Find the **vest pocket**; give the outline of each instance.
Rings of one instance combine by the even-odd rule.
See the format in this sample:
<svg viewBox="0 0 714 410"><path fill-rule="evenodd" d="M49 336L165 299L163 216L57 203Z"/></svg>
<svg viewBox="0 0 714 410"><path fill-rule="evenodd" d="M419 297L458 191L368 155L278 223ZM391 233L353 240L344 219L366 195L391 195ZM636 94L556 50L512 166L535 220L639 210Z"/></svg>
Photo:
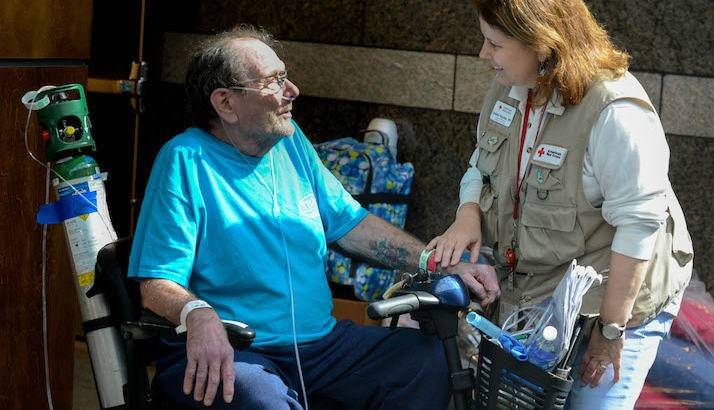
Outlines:
<svg viewBox="0 0 714 410"><path fill-rule="evenodd" d="M584 236L581 230L576 224L577 210L575 206L550 205L543 203L534 204L527 201L523 206L518 239L518 244L520 257L524 262L542 265L555 266L568 262L575 258L580 257L584 252Z"/></svg>
<svg viewBox="0 0 714 410"><path fill-rule="evenodd" d="M693 259L694 255L692 240L687 229L685 218L680 206L676 199L668 198L670 202L667 212L672 221L672 245L671 249L672 255L678 263L680 267L683 267Z"/></svg>
<svg viewBox="0 0 714 410"><path fill-rule="evenodd" d="M500 156L500 149L508 138L508 134L503 134L490 129L487 129L480 134L477 145L479 149L479 154L476 165L483 175L494 175L494 171L496 170Z"/></svg>
<svg viewBox="0 0 714 410"><path fill-rule="evenodd" d="M497 238L496 237L498 216L497 213L497 196L495 193L491 184L485 184L482 188L479 200L479 206L483 214L481 221L482 227L482 243L492 247Z"/></svg>
<svg viewBox="0 0 714 410"><path fill-rule="evenodd" d="M565 194L563 182L557 177L551 169L533 165L524 182L524 186L527 191L525 196L527 201L541 203L546 202L550 204L568 204L569 202L565 200Z"/></svg>

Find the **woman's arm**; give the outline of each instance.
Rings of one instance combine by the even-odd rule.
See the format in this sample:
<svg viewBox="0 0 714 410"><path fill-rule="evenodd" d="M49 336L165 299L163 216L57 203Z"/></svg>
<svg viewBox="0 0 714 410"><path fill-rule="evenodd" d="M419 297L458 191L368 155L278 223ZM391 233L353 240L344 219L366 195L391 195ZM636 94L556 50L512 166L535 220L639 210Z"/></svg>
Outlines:
<svg viewBox="0 0 714 410"><path fill-rule="evenodd" d="M610 272L600 310L601 322L625 325L629 320L636 297L640 289L648 262L654 248L657 232L665 221L666 215L665 193L668 182L668 149L662 128L656 113L631 100L619 100L605 108L599 117L591 133L584 168L584 187L592 206L601 206L603 218L616 229L611 248ZM621 355L624 344L624 335L616 340L604 339L597 325L593 330L588 347L580 367L580 376L583 381L594 386L598 384L606 368L612 363L614 371L614 382L619 381Z"/></svg>
<svg viewBox="0 0 714 410"><path fill-rule="evenodd" d="M460 203L455 220L443 234L432 239L427 245L427 249L435 249L435 261L443 267L456 265L461 259L464 250L468 249L470 253L470 261L476 264L481 244L481 212L478 202L483 184L481 174L476 165L480 150L476 148L469 161L469 167L461 179L459 196Z"/></svg>
<svg viewBox="0 0 714 410"><path fill-rule="evenodd" d="M605 292L600 309L600 318L603 323L616 323L623 326L629 321L634 302L642 284L648 261L637 259L614 252L612 252L611 257L609 276Z"/></svg>
<svg viewBox="0 0 714 410"><path fill-rule="evenodd" d="M629 319L637 295L643 280L648 261L629 257L612 251L609 278L600 309L600 321L606 324L613 323L624 326ZM609 364L613 365L614 374L613 383L620 380L621 357L625 338L624 334L619 339L609 340L603 337L598 326L594 326L591 335L589 344L580 367L580 377L584 382L593 386L598 385L603 374Z"/></svg>

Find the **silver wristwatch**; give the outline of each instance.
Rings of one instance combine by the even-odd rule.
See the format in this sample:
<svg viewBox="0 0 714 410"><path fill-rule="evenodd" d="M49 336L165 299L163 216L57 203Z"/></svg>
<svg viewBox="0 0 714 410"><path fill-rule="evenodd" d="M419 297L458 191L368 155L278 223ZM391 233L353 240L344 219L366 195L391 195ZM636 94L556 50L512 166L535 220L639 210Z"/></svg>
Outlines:
<svg viewBox="0 0 714 410"><path fill-rule="evenodd" d="M612 341L620 339L623 335L626 328L626 326L620 325L616 323L610 323L604 324L599 317L597 321L600 332L605 339Z"/></svg>

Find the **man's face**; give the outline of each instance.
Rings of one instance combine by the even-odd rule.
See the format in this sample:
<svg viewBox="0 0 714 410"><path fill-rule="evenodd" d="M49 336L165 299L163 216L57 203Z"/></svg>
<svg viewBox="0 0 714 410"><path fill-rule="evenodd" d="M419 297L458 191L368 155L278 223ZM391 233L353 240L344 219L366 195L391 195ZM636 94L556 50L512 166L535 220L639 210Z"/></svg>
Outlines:
<svg viewBox="0 0 714 410"><path fill-rule="evenodd" d="M280 80L279 75L285 72L285 65L270 47L260 41L252 39L240 39L241 52L246 63L251 69L250 77L258 80L242 83L242 87L253 89L242 93L236 92L234 97L239 100L235 107L235 112L238 117L237 125L241 134L262 140L276 140L283 137L293 135L294 127L291 121L292 100L299 95L299 89L289 80L285 79L283 85L279 87ZM273 94L272 90L280 90Z"/></svg>

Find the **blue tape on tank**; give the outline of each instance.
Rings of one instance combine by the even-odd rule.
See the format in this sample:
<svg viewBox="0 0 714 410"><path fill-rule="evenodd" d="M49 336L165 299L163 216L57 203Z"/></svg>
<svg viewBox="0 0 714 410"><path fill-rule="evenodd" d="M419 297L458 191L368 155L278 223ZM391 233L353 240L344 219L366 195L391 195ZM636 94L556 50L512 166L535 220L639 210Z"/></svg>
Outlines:
<svg viewBox="0 0 714 410"><path fill-rule="evenodd" d="M53 224L60 223L64 221L81 215L90 214L97 211L97 201L96 190L82 193L82 196L78 195L65 196L55 203L42 205L40 208L36 218L37 224Z"/></svg>

